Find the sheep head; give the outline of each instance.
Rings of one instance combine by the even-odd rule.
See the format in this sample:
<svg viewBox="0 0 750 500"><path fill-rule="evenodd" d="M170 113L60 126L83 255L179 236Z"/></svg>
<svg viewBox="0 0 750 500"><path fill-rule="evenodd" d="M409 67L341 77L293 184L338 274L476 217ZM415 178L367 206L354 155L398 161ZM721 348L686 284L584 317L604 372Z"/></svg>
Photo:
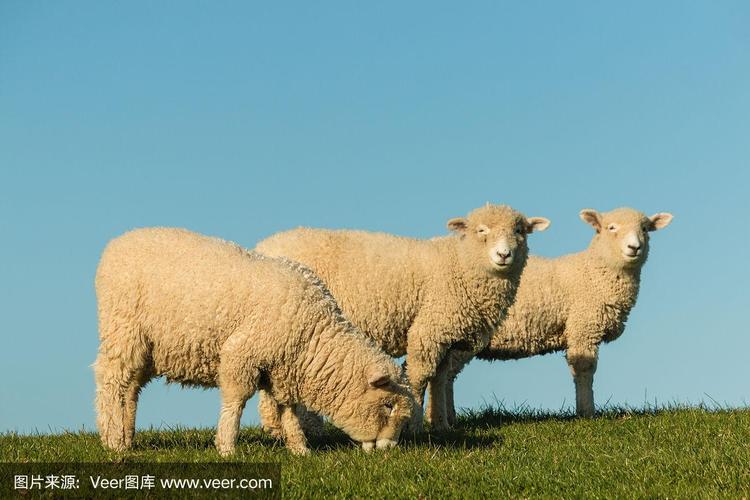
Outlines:
<svg viewBox="0 0 750 500"><path fill-rule="evenodd" d="M364 450L383 449L396 446L402 429L409 420L416 405L412 392L397 366L385 366L378 364L366 367L360 388L361 394L355 396L348 395L345 403L333 418L334 422L355 440L361 442Z"/></svg>
<svg viewBox="0 0 750 500"><path fill-rule="evenodd" d="M455 218L448 221L448 228L460 235L462 252L490 272L496 274L508 274L514 272L520 272L525 264L528 254L527 235L535 231L543 231L549 227L550 221L542 217L527 217L507 205L488 205L474 210L465 218Z"/></svg>
<svg viewBox="0 0 750 500"><path fill-rule="evenodd" d="M658 213L648 217L643 213L631 208L619 208L609 212L601 213L591 209L585 209L580 212L581 219L592 226L596 232L590 247L597 256L606 260L610 265L623 268L639 268L647 259L649 248L649 233L663 228L670 224L673 217L671 213Z"/></svg>

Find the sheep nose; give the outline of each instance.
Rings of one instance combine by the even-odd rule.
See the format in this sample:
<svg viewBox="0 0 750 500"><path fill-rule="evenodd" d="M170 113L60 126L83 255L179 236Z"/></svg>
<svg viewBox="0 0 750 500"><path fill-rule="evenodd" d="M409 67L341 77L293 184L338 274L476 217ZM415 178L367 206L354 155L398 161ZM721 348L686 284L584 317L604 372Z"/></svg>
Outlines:
<svg viewBox="0 0 750 500"><path fill-rule="evenodd" d="M639 251L642 245L639 243L637 244L627 244L628 248L634 251Z"/></svg>
<svg viewBox="0 0 750 500"><path fill-rule="evenodd" d="M507 260L511 255L511 250L499 251L500 250L496 251L497 256L503 260Z"/></svg>

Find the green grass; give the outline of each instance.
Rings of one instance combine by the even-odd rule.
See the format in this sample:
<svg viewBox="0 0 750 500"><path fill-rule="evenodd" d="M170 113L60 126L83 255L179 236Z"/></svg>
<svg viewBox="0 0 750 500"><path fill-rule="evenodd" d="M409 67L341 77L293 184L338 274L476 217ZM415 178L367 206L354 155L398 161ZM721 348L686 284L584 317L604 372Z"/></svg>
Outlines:
<svg viewBox="0 0 750 500"><path fill-rule="evenodd" d="M310 457L293 457L278 443L255 428L242 429L238 454L232 461L281 462L285 498L316 496L360 497L424 497L428 498L489 496L494 497L660 497L683 498L750 497L750 411L675 407L643 410L610 409L589 420L573 418L570 414L492 408L464 413L455 431L442 434L426 434L404 440L399 448L365 455L342 434L332 429L331 437L311 443L314 450ZM27 462L46 461L216 462L222 460L213 449L213 429L181 429L165 431L139 431L133 451L119 454L103 450L95 433L23 436L14 434L0 435L0 461Z"/></svg>

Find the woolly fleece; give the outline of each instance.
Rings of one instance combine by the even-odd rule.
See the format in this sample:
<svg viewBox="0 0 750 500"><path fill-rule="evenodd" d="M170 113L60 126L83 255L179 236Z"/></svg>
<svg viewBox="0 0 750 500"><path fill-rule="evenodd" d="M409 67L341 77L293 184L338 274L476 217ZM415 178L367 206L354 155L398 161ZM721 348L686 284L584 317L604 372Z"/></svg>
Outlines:
<svg viewBox="0 0 750 500"><path fill-rule="evenodd" d="M543 218L528 218L510 207L488 204L473 211L465 218L454 218L447 223L455 235L424 240L361 231L300 228L274 235L258 244L256 250L267 255L287 257L308 266L324 280L348 318L392 356L407 356L406 372L420 411L428 381L434 379L439 383L447 380L447 365L441 365L449 350L461 350L471 356L482 350L513 301L528 254L527 234L546 229L550 222ZM440 420L433 423L437 429L449 427L445 410ZM417 431L422 423L421 412L415 411L412 424ZM264 422L276 419L260 406Z"/></svg>
<svg viewBox="0 0 750 500"><path fill-rule="evenodd" d="M649 217L631 208L621 208L604 214L590 209L581 211L580 215L583 220L593 226L596 232L588 248L582 252L552 259L531 256L522 277L516 299L505 320L494 334L488 346L476 356L480 359L491 360L517 359L564 350L575 383L577 415L590 416L594 415L593 378L597 365L599 345L617 339L623 333L628 316L636 301L640 285L641 271L649 252L649 232L664 228L672 221L672 214L659 213ZM464 365L461 360L452 359L450 378L445 397L448 402L449 419L455 420L453 400L453 381Z"/></svg>
<svg viewBox="0 0 750 500"><path fill-rule="evenodd" d="M344 319L331 295L313 273L298 264L249 252L235 244L180 229L151 228L132 231L110 242L102 256L96 275L100 336L99 354L95 363L97 423L104 445L118 451L132 446L138 392L152 377L165 376L169 382L220 388L222 403L216 438L217 449L224 455L234 452L241 413L248 398L261 387L278 405L288 448L295 453L309 452L295 412L296 405L304 405L327 417L366 448L393 446L403 424L409 419L413 404L409 388L399 382L402 370L392 360Z"/></svg>

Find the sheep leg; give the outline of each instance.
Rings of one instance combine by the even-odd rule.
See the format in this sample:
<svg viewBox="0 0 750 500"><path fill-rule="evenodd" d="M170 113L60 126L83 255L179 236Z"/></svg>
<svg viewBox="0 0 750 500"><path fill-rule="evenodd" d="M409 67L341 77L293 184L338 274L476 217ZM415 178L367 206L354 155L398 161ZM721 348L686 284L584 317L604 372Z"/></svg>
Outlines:
<svg viewBox="0 0 750 500"><path fill-rule="evenodd" d="M454 398L454 388L455 378L451 378L450 373L446 382L445 391L445 398L446 414L447 420L449 425L454 426L456 423L456 414Z"/></svg>
<svg viewBox="0 0 750 500"><path fill-rule="evenodd" d="M445 392L445 402L446 418L449 428L454 426L456 422L456 414L454 404L454 398L453 387L454 381L449 378L446 381L444 388ZM428 395L426 417L429 422L433 422L436 414L436 409L433 405L435 398L433 392L433 384L429 383L427 389Z"/></svg>
<svg viewBox="0 0 750 500"><path fill-rule="evenodd" d="M259 405L258 409L263 430L269 433L277 439L283 439L284 435L281 418L282 408L267 391L260 391ZM296 405L295 410L301 426L304 432L307 437L316 437L324 435L325 431L324 423L322 417L306 408L302 405Z"/></svg>
<svg viewBox="0 0 750 500"><path fill-rule="evenodd" d="M454 396L454 386L455 380L460 372L467 363L462 356L458 356L454 353L452 353L446 380L445 391L445 401L446 417L449 425L455 425L456 421L456 414Z"/></svg>
<svg viewBox="0 0 750 500"><path fill-rule="evenodd" d="M416 407L408 427L413 432L421 432L423 428L423 407L426 388L431 379L436 376L440 364L448 351L448 345L436 342L430 339L429 335L421 336L417 334L410 336L407 348L407 359L406 372L415 397ZM440 403L443 399L438 397L436 403ZM439 381L437 389L442 390Z"/></svg>
<svg viewBox="0 0 750 500"><path fill-rule="evenodd" d="M283 439L284 435L281 418L281 407L266 390L259 391L259 399L258 410L261 422L262 429L270 434L277 439Z"/></svg>
<svg viewBox="0 0 750 500"><path fill-rule="evenodd" d="M464 368L475 356L477 352L469 351L460 350L451 352L451 362L449 368L446 385L446 410L448 422L452 425L456 423L456 412L454 398L454 384L457 377Z"/></svg>
<svg viewBox="0 0 750 500"><path fill-rule="evenodd" d="M427 386L426 391L427 395L427 399L425 413L425 418L428 422L432 423L437 414L437 409L435 405L435 401L436 397L435 392L435 386L433 381L430 381Z"/></svg>
<svg viewBox="0 0 750 500"><path fill-rule="evenodd" d="M222 402L215 443L218 451L223 457L234 453L238 434L240 421L246 402L257 390L260 378L260 360L252 358L251 352L245 344L246 336L237 334L224 343L220 356L220 363L218 379Z"/></svg>
<svg viewBox="0 0 750 500"><path fill-rule="evenodd" d="M307 441L298 416L298 405L281 406L281 423L284 435L286 445L290 452L296 455L306 455L311 452L307 446Z"/></svg>
<svg viewBox="0 0 750 500"><path fill-rule="evenodd" d="M432 425L433 430L440 431L446 431L451 429L447 419L446 402L446 390L450 361L450 356L448 353L438 367L437 372L433 378L429 381L429 396L427 408L427 419Z"/></svg>
<svg viewBox="0 0 750 500"><path fill-rule="evenodd" d="M97 416L97 425L103 445L115 451L124 451L127 447L125 424L125 393L129 387L133 372L133 368L129 366L125 360L118 357L109 355L106 350L101 349L94 366L96 385L96 397L95 401Z"/></svg>
<svg viewBox="0 0 750 500"><path fill-rule="evenodd" d="M131 448L135 431L136 414L139 395L142 388L151 378L151 373L146 369L141 369L134 375L133 379L124 396L124 420L125 448Z"/></svg>
<svg viewBox="0 0 750 500"><path fill-rule="evenodd" d="M571 351L569 350L566 357L574 380L576 395L576 412L579 417L593 417L595 413L593 387L593 380L597 365L597 353L589 351Z"/></svg>
<svg viewBox="0 0 750 500"><path fill-rule="evenodd" d="M100 321L100 328L103 340L94 367L96 386L96 398L97 424L102 442L105 446L117 451L125 450L131 446L135 417L135 405L128 404L131 400L130 388L134 382L142 385L141 378L147 370L148 348L142 336L133 334L128 324L117 322L114 318L109 321Z"/></svg>
<svg viewBox="0 0 750 500"><path fill-rule="evenodd" d="M458 350L453 350L448 352L447 359L448 359L444 387L444 398L445 418L449 426L456 424L456 415L454 399L454 383L458 375L473 357L473 352ZM431 385L430 399L433 400L432 383ZM435 412L431 407L430 412Z"/></svg>
<svg viewBox="0 0 750 500"><path fill-rule="evenodd" d="M237 437L238 437L240 420L247 400L250 398L255 391L255 387L250 387L246 384L233 382L228 380L220 381L220 387L222 403L215 441L216 448L222 456L228 456L235 452Z"/></svg>

